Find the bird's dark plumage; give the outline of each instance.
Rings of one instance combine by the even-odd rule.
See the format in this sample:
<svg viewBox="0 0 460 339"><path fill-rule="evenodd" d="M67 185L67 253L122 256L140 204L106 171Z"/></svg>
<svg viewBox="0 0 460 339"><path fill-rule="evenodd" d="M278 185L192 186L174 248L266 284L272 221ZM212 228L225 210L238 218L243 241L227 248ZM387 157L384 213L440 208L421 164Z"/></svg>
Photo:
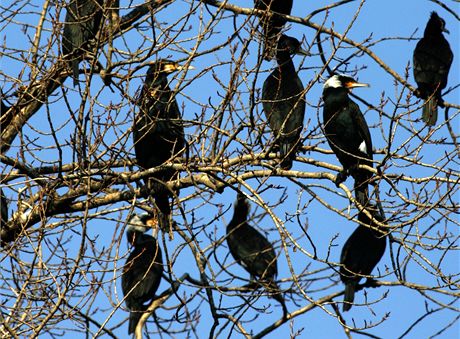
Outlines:
<svg viewBox="0 0 460 339"><path fill-rule="evenodd" d="M290 15L293 3L293 0L255 0L254 8L260 10L265 11L264 15L260 15L260 24L262 27L264 35L264 47L263 56L265 60L270 60L274 58L276 47L276 42L281 31L287 20L279 15L278 14Z"/></svg>
<svg viewBox="0 0 460 339"><path fill-rule="evenodd" d="M334 75L325 82L323 93L324 106L323 111L323 120L325 136L331 148L344 168L344 171L337 176L336 184L343 182L348 174L352 175L355 181L355 192L357 200L363 205L367 205L369 195L368 188L368 182L372 175L369 171L356 168L361 164L372 166L373 153L371 135L366 121L357 104L350 99L348 94L351 89L355 87L363 87L369 85L359 83L352 78L344 75Z"/></svg>
<svg viewBox="0 0 460 339"><path fill-rule="evenodd" d="M243 194L238 194L237 200L235 204L233 217L227 227L227 242L230 252L234 259L250 273L252 277L257 277L259 281L271 294L271 296L281 304L283 309L283 315L287 316L287 310L284 299L275 281L277 274L277 258L272 244L259 232L248 224L247 220L249 211L249 205Z"/></svg>
<svg viewBox="0 0 460 339"><path fill-rule="evenodd" d="M0 221L0 225L4 225L8 220L8 205L7 200L4 194L2 189L0 189L0 217L1 217Z"/></svg>
<svg viewBox="0 0 460 339"><path fill-rule="evenodd" d="M86 54L90 52L90 42L95 39L98 32L101 26L103 15L102 6L104 0L70 0L66 7L67 11L62 40L62 49L64 57L69 60L72 70L74 86L78 85L79 69L79 62L84 59Z"/></svg>
<svg viewBox="0 0 460 339"><path fill-rule="evenodd" d="M275 142L279 147L282 168L287 170L291 168L296 155L296 150L301 146L300 141L300 135L303 128L303 124L306 104L303 84L298 76L291 58L291 54L309 54L302 49L300 43L297 39L282 35L278 42L277 59L278 65L267 78L264 82L262 92L262 99L263 109L275 138Z"/></svg>
<svg viewBox="0 0 460 339"><path fill-rule="evenodd" d="M363 225L359 225L346 242L343 247L341 255L341 259L340 276L342 281L345 285L345 294L344 298L343 311L348 311L352 305L357 285L363 276L369 276L384 254L386 246L386 236L377 230L371 229L366 225L377 227L374 221L369 219L364 212L361 211L358 216L358 219ZM368 209L377 221L382 222L382 218L375 208L371 205Z"/></svg>
<svg viewBox="0 0 460 339"><path fill-rule="evenodd" d="M423 38L417 44L413 55L414 77L418 87L416 94L421 98L425 100L425 104L422 110L422 118L426 124L431 126L436 124L437 118L437 105L443 106L443 101L441 95L441 90L445 88L447 84L449 70L453 60L453 54L449 44L442 33L447 31L445 27L445 22L436 12L432 12L429 20L425 29Z"/></svg>
<svg viewBox="0 0 460 339"><path fill-rule="evenodd" d="M182 68L175 62L168 60L162 59L150 66L138 101L140 109L136 115L133 133L135 151L138 164L141 168L147 169L161 165L175 157L180 156L185 146L184 129L180 111L175 96L168 84L167 75ZM152 193L159 211L159 217L160 227L165 231L169 230L171 209L169 200L171 193L163 183L172 180L177 174L176 170L166 169L156 173L147 180L147 186Z"/></svg>
<svg viewBox="0 0 460 339"><path fill-rule="evenodd" d="M160 284L163 268L162 254L155 238L144 233L154 220L147 213L140 216L134 215L129 222L127 233L128 242L134 247L125 264L122 277L122 290L125 297L126 305L130 311L129 326L129 334L133 333L143 313L147 308L144 304L153 299Z"/></svg>

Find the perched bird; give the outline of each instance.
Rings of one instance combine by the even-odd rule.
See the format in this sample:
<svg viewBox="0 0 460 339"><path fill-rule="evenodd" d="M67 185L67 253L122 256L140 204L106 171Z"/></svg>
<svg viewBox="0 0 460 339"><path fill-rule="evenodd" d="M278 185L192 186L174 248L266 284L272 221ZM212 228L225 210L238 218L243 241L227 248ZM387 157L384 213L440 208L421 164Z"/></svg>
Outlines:
<svg viewBox="0 0 460 339"><path fill-rule="evenodd" d="M72 72L74 86L77 86L79 74L79 62L85 58L87 53L90 53L90 41L95 39L98 32L100 30L103 16L103 4L104 0L70 0L66 7L67 11L66 15L62 40L62 49L64 57L69 60Z"/></svg>
<svg viewBox="0 0 460 339"><path fill-rule="evenodd" d="M366 170L357 168L361 164L373 167L373 155L371 135L366 121L357 104L350 99L348 94L352 88L370 86L367 84L359 83L352 78L345 75L334 75L325 82L323 90L323 99L324 103L323 114L323 120L325 136L332 150L333 150L343 167L343 171L338 174L336 180L336 186L344 181L350 173L355 181L355 194L358 201L363 205L367 205L369 195L368 188L369 179L372 177L372 173Z"/></svg>
<svg viewBox="0 0 460 339"><path fill-rule="evenodd" d="M128 241L134 248L130 254L123 269L122 282L122 290L125 297L126 306L130 310L129 325L129 334L133 333L143 313L148 308L144 304L153 299L160 284L163 271L163 264L161 251L155 238L149 235L144 234L149 227L156 226L157 220L148 214L133 215L128 223L127 232L127 237Z"/></svg>
<svg viewBox="0 0 460 339"><path fill-rule="evenodd" d="M369 226L378 228L374 221L383 222L383 219L377 211L374 206L370 205L367 209L373 217L372 221L362 210L358 215L358 219L362 224L358 226L348 239L344 245L341 254L341 259L340 276L342 281L345 285L345 293L344 298L343 311L348 311L351 307L354 299L354 295L359 282L363 276L369 276L384 254L386 246L386 236L375 229L370 229Z"/></svg>
<svg viewBox="0 0 460 339"><path fill-rule="evenodd" d="M445 22L436 12L432 12L424 32L424 36L417 44L413 54L414 76L418 86L416 95L426 101L422 111L422 118L426 124L431 126L436 124L437 118L437 105L443 107L443 100L441 94L441 90L445 88L447 84L449 70L453 60L453 54L448 42L443 36L442 32L450 33L445 27Z"/></svg>
<svg viewBox="0 0 460 339"><path fill-rule="evenodd" d="M260 19L260 24L262 27L264 34L264 47L263 56L265 60L272 60L275 54L276 42L281 31L287 20L278 14L290 15L293 3L293 0L255 0L254 8L260 10L265 11L264 15L259 15Z"/></svg>
<svg viewBox="0 0 460 339"><path fill-rule="evenodd" d="M265 287L272 297L282 305L284 318L287 314L287 309L285 303L284 298L275 281L277 274L277 258L272 244L259 232L248 224L247 220L249 211L249 205L243 194L239 193L235 204L233 216L226 229L227 233L227 242L230 252L233 257L252 277L256 277L261 285Z"/></svg>
<svg viewBox="0 0 460 339"><path fill-rule="evenodd" d="M138 100L139 110L136 114L133 133L135 152L138 165L145 169L153 168L181 155L185 145L184 129L180 111L174 93L169 87L167 75L182 69L175 61L160 59L149 67L143 87ZM174 169L165 169L156 173L145 182L155 201L158 211L160 228L165 231L169 230L171 210L169 199L173 193L163 184L178 175Z"/></svg>
<svg viewBox="0 0 460 339"><path fill-rule="evenodd" d="M303 84L298 76L291 58L291 54L299 54L308 55L308 52L302 49L299 41L292 37L282 35L278 42L277 57L277 61L278 65L267 78L264 82L262 92L262 102L264 111L275 137L275 142L279 147L282 168L287 170L291 168L296 155L296 150L301 146L300 141L300 135L302 130L306 104Z"/></svg>
<svg viewBox="0 0 460 339"><path fill-rule="evenodd" d="M8 221L8 205L7 200L4 194L2 189L0 187L0 215L1 219L0 220L0 224L3 225Z"/></svg>

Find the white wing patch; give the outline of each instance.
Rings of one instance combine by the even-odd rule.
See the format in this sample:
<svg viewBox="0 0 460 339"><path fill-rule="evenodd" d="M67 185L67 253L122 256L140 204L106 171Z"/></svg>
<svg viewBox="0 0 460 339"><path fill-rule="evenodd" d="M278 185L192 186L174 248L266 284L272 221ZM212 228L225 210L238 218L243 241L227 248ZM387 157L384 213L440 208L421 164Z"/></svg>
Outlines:
<svg viewBox="0 0 460 339"><path fill-rule="evenodd" d="M360 145L359 144L359 149L362 153L367 154L367 147L365 142L364 139Z"/></svg>

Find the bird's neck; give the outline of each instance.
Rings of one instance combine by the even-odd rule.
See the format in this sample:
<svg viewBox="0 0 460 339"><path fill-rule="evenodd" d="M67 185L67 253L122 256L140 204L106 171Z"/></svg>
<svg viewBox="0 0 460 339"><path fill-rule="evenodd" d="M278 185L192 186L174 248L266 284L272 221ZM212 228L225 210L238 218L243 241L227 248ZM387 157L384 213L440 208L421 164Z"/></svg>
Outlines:
<svg viewBox="0 0 460 339"><path fill-rule="evenodd" d="M278 65L280 72L293 71L295 71L294 65L291 56L288 52L283 50L279 50L276 57Z"/></svg>

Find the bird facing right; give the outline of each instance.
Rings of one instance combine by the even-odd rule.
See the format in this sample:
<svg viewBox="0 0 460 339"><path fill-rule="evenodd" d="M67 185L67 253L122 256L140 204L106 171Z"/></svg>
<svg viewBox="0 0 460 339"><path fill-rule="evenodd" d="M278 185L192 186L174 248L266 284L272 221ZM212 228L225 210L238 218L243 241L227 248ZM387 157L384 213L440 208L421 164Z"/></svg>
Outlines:
<svg viewBox="0 0 460 339"><path fill-rule="evenodd" d="M304 87L297 73L292 60L291 55L295 54L308 55L308 52L302 49L299 41L295 38L284 35L282 35L278 41L277 50L277 66L267 78L264 82L262 90L262 101L263 109L275 138L275 143L279 148L281 163L281 167L286 170L290 169L296 156L296 150L301 146L300 135L303 128L303 124L306 106Z"/></svg>
<svg viewBox="0 0 460 339"><path fill-rule="evenodd" d="M158 224L156 218L146 214L140 215L133 215L128 223L126 234L128 241L134 248L129 256L123 269L122 280L122 289L126 305L130 312L128 334L134 333L138 323L143 313L148 308L144 304L153 299L160 284L163 271L162 253L155 238L145 233L149 227L154 227Z"/></svg>
<svg viewBox="0 0 460 339"><path fill-rule="evenodd" d="M170 89L167 76L183 68L177 62L161 58L150 66L141 92L138 101L140 109L136 114L133 132L134 145L137 162L140 167L147 169L159 166L170 160L181 156L185 145L184 128L180 110L175 97L175 93ZM168 168L157 172L150 178L146 180L147 186L153 197L158 210L160 228L164 231L169 231L171 220L170 198L173 193L163 184L177 176L177 171Z"/></svg>
<svg viewBox="0 0 460 339"><path fill-rule="evenodd" d="M355 194L358 201L363 205L367 205L369 195L368 190L369 179L372 177L372 173L366 170L357 167L362 164L372 167L373 152L371 135L366 121L357 104L351 100L348 94L352 88L361 87L368 87L368 84L360 83L348 76L344 75L334 75L325 82L323 89L323 99L324 103L323 112L323 120L325 136L331 148L339 160L343 167L343 171L338 174L335 183L338 185L345 180L349 174L352 175L355 181Z"/></svg>
<svg viewBox="0 0 460 339"><path fill-rule="evenodd" d="M363 276L369 276L384 254L386 247L386 235L378 231L378 228L374 221L384 222L382 218L377 210L374 206L369 204L367 208L373 217L372 221L362 210L358 213L358 219L361 223L350 236L342 248L341 257L340 277L345 286L345 291L343 307L343 311L348 311L352 306L355 292L359 282ZM377 228L377 229L372 229L368 227Z"/></svg>
<svg viewBox="0 0 460 339"><path fill-rule="evenodd" d="M237 200L235 204L233 216L226 229L227 233L227 242L231 254L236 261L253 277L257 277L261 285L265 287L272 297L280 303L283 309L283 316L286 317L287 311L284 298L275 282L277 272L277 258L272 244L259 232L254 228L248 224L249 205L245 197L242 193L238 193Z"/></svg>
<svg viewBox="0 0 460 339"><path fill-rule="evenodd" d="M448 75L453 59L453 54L449 44L443 35L443 32L450 33L445 27L445 21L436 12L432 12L425 29L423 38L417 44L413 54L413 68L415 81L417 82L418 88L416 92L417 96L425 100L425 103L422 109L422 118L428 126L432 126L436 124L438 115L437 106L443 107L443 100L441 94L441 90L447 86Z"/></svg>

